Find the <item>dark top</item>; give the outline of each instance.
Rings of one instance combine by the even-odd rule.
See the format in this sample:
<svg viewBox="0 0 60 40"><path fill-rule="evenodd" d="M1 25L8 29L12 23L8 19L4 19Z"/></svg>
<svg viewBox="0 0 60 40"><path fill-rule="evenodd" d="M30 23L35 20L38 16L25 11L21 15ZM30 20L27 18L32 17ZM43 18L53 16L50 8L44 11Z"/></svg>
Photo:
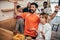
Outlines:
<svg viewBox="0 0 60 40"><path fill-rule="evenodd" d="M23 12L29 12L28 6L27 8L26 6L23 10Z"/></svg>

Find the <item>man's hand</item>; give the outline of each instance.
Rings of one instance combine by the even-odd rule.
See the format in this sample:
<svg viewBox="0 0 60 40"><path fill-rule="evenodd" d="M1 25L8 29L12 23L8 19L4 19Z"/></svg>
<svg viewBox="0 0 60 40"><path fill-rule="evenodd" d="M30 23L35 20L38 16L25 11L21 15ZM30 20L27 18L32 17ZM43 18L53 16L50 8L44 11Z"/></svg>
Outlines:
<svg viewBox="0 0 60 40"><path fill-rule="evenodd" d="M45 40L45 36L43 32L44 31L40 31L40 33L41 33L44 40Z"/></svg>
<svg viewBox="0 0 60 40"><path fill-rule="evenodd" d="M59 9L60 11L60 7L59 5Z"/></svg>
<svg viewBox="0 0 60 40"><path fill-rule="evenodd" d="M13 2L15 6L18 4L17 1L18 0L14 0L14 2Z"/></svg>
<svg viewBox="0 0 60 40"><path fill-rule="evenodd" d="M8 2L12 2L13 3L19 1L17 0L8 0Z"/></svg>
<svg viewBox="0 0 60 40"><path fill-rule="evenodd" d="M16 4L17 4L17 0L16 2L13 3Z"/></svg>
<svg viewBox="0 0 60 40"><path fill-rule="evenodd" d="M59 10L59 6L56 5L55 8L56 12L57 11Z"/></svg>
<svg viewBox="0 0 60 40"><path fill-rule="evenodd" d="M40 31L41 34L43 34L43 31Z"/></svg>
<svg viewBox="0 0 60 40"><path fill-rule="evenodd" d="M14 0L12 1L17 2L19 0Z"/></svg>
<svg viewBox="0 0 60 40"><path fill-rule="evenodd" d="M36 28L30 28L30 30L35 30L36 32Z"/></svg>

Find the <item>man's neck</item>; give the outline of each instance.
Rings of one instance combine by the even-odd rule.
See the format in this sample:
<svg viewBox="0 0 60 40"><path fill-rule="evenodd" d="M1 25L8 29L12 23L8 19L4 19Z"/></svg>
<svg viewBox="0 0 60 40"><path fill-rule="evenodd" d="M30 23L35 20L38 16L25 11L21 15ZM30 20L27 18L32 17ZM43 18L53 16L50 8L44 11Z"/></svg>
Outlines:
<svg viewBox="0 0 60 40"><path fill-rule="evenodd" d="M48 7L44 7L44 9L46 8Z"/></svg>
<svg viewBox="0 0 60 40"><path fill-rule="evenodd" d="M32 13L30 14L34 14L36 13Z"/></svg>

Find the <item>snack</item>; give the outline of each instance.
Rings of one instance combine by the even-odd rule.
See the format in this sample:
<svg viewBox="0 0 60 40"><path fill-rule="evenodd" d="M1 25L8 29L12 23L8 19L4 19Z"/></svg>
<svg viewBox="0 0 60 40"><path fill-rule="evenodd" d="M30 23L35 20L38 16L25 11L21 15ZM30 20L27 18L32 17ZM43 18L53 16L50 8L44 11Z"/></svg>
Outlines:
<svg viewBox="0 0 60 40"><path fill-rule="evenodd" d="M25 38L26 37L22 34L18 34L14 36L13 39L14 40L24 40Z"/></svg>

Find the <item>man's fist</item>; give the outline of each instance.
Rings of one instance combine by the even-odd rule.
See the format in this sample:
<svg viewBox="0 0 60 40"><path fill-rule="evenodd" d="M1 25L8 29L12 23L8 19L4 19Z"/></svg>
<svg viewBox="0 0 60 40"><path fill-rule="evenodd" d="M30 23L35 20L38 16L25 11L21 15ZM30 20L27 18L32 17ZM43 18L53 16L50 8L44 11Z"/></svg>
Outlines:
<svg viewBox="0 0 60 40"><path fill-rule="evenodd" d="M59 9L60 11L60 7L59 5Z"/></svg>
<svg viewBox="0 0 60 40"><path fill-rule="evenodd" d="M36 28L30 28L30 30L35 30L36 32Z"/></svg>
<svg viewBox="0 0 60 40"><path fill-rule="evenodd" d="M55 8L56 12L57 11L59 10L59 6L56 5Z"/></svg>
<svg viewBox="0 0 60 40"><path fill-rule="evenodd" d="M16 3L18 0L7 0L10 2Z"/></svg>

